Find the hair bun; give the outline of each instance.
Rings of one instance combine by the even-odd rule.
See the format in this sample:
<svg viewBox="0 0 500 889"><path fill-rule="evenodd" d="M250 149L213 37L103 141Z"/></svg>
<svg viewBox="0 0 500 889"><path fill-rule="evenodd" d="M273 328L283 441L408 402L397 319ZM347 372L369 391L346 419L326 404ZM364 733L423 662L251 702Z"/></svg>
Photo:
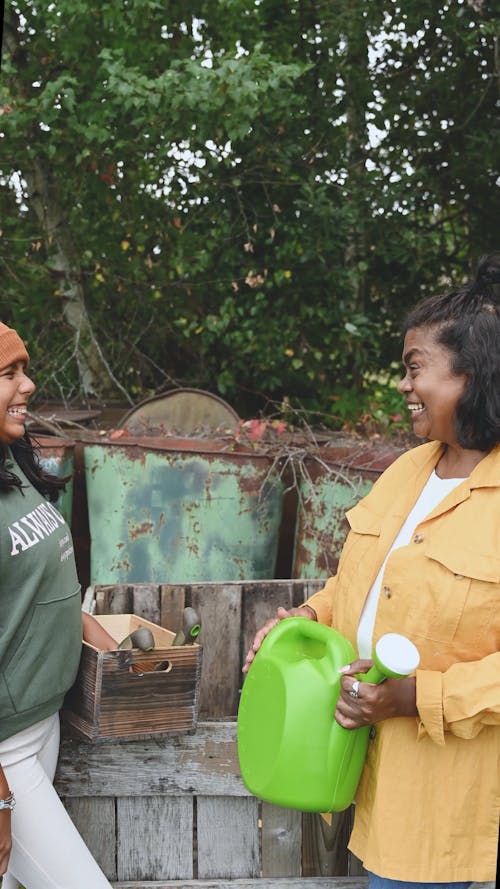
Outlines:
<svg viewBox="0 0 500 889"><path fill-rule="evenodd" d="M500 302L500 293L493 294L492 289L493 286L500 283L500 254L492 254L481 257L478 264L474 285L477 291L487 291L490 298L493 297L495 302Z"/></svg>

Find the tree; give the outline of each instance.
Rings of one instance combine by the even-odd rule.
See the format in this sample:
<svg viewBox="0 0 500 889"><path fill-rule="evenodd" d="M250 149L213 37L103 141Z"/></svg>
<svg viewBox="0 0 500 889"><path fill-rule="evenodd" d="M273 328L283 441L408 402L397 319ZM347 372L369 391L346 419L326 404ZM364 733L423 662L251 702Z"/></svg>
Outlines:
<svg viewBox="0 0 500 889"><path fill-rule="evenodd" d="M389 369L399 354L398 322L407 306L440 283L465 274L479 254L494 249L498 199L495 195L496 19L487 2L405 2L341 0L319 6L314 0L232 0L169 4L148 0L43 3L12 3L6 21L3 130L8 151L1 161L5 186L0 193L4 231L0 244L11 320L27 331L42 372L42 391L64 397L137 398L179 384L200 385L228 397L243 414L288 401L342 420L373 400L381 368ZM22 183L21 207L9 182Z"/></svg>

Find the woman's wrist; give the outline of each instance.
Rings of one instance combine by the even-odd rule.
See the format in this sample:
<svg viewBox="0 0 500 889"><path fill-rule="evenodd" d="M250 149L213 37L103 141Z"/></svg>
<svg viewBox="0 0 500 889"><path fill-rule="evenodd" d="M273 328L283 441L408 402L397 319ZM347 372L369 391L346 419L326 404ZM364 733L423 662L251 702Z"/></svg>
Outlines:
<svg viewBox="0 0 500 889"><path fill-rule="evenodd" d="M410 676L403 679L396 679L392 680L392 688L395 712L393 716L406 717L418 716L418 712L416 704L416 680L414 676Z"/></svg>
<svg viewBox="0 0 500 889"><path fill-rule="evenodd" d="M9 791L6 795L0 795L0 811L12 811L15 806L15 798L13 793Z"/></svg>
<svg viewBox="0 0 500 889"><path fill-rule="evenodd" d="M5 774L1 765L0 766L0 798L4 798L10 794L10 789Z"/></svg>
<svg viewBox="0 0 500 889"><path fill-rule="evenodd" d="M317 622L318 619L315 611L311 606L307 604L304 604L300 606L299 607L301 611L306 611L309 618L310 619Z"/></svg>

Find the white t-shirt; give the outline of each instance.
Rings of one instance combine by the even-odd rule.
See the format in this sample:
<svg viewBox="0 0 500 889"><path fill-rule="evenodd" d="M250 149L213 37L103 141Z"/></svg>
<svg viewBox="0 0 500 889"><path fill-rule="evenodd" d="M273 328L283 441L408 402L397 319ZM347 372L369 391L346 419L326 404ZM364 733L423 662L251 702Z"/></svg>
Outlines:
<svg viewBox="0 0 500 889"><path fill-rule="evenodd" d="M388 557L392 551L408 544L412 538L415 529L418 525L448 494L465 479L461 478L440 479L434 470L433 470L417 501L404 522L393 543L367 596L358 627L357 638L358 650L360 658L368 658L372 657L373 633L377 608L380 595L383 575Z"/></svg>

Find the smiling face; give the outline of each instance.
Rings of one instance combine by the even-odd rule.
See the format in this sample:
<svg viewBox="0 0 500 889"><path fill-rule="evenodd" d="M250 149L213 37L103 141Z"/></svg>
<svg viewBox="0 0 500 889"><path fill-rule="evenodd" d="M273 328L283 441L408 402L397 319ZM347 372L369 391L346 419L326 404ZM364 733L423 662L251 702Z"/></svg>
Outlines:
<svg viewBox="0 0 500 889"><path fill-rule="evenodd" d="M457 444L454 422L456 407L466 388L468 377L464 374L454 374L451 369L452 353L444 346L436 341L436 328L413 328L408 331L404 341L403 358L406 374L398 385L398 391L405 396L415 435L420 438L431 440L437 440L452 446Z"/></svg>
<svg viewBox="0 0 500 889"><path fill-rule="evenodd" d="M17 361L0 370L0 442L9 445L24 436L26 415L28 401L35 390L35 385L26 374L26 367L24 361Z"/></svg>

